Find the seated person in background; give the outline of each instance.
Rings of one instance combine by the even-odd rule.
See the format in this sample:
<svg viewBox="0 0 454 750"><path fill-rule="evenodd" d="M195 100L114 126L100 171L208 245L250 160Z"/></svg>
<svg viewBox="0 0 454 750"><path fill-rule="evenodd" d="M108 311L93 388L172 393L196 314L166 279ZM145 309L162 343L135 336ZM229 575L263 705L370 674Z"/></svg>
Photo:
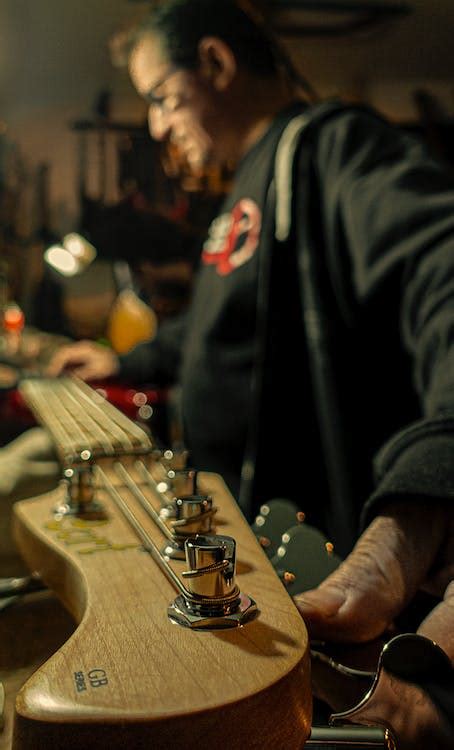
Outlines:
<svg viewBox="0 0 454 750"><path fill-rule="evenodd" d="M214 14L211 0L171 0L149 16L131 40L130 73L137 90L149 103L149 123L154 138L176 140L194 166L212 158L237 165L232 189L209 231L189 312L162 325L155 339L120 357L87 341L59 351L48 370L53 376L70 369L86 379L120 376L163 383L181 381L185 437L194 467L221 473L249 520L261 503L274 496L294 498L310 523L323 530L346 561L325 583L295 599L313 637L362 643L383 633L424 584L430 584L441 600L419 627L454 659L453 556L454 430L454 186L451 175L429 157L422 145L363 107L306 103L312 92L301 95L301 84L250 3L218 0ZM287 174L287 190L293 174L293 207L289 231L281 232L282 193L276 214L276 183L272 184L276 150L300 119L306 124L294 169ZM425 748L430 731L433 747L449 748L438 725L427 727L417 714L403 732L402 747ZM398 697L395 705L378 707L384 721L400 711Z"/></svg>

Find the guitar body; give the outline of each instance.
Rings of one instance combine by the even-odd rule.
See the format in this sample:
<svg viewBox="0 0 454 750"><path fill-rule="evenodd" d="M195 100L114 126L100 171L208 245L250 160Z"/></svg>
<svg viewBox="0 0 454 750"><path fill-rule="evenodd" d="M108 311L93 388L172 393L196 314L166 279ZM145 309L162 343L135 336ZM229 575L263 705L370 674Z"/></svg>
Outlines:
<svg viewBox="0 0 454 750"><path fill-rule="evenodd" d="M261 507L260 512L251 527L281 580L285 583L288 593L292 596L316 587L337 569L342 560L335 552L333 546L319 530L305 523L304 516L292 501L282 498L276 498Z"/></svg>
<svg viewBox="0 0 454 750"><path fill-rule="evenodd" d="M99 489L96 497L103 503L108 518L105 522L54 519L53 509L62 498L63 489L15 505L15 538L29 569L38 571L79 623L71 638L27 681L17 696L13 750L40 750L94 748L149 748L155 750L178 747L202 750L221 744L231 750L238 748L301 748L310 732L311 702L308 639L303 621L219 476L202 473L197 479L201 491L211 494L218 509L217 532L235 537L237 544L237 582L242 592L255 599L260 613L254 620L234 629L195 630L172 623L166 611L176 594L174 587L143 547L105 490ZM161 531L140 508L136 514L156 544L162 547ZM114 476L117 491L132 505L129 490ZM171 564L179 576L186 563L177 560ZM107 475L112 474L110 459L103 467Z"/></svg>

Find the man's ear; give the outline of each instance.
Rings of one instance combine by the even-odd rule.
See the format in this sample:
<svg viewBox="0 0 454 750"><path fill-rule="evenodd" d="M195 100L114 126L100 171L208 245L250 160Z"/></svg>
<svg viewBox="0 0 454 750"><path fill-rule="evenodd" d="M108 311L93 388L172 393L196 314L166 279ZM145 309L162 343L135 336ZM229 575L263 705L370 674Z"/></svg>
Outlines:
<svg viewBox="0 0 454 750"><path fill-rule="evenodd" d="M205 37L200 40L198 47L201 74L209 80L217 91L224 91L230 84L236 75L238 66L234 53L231 49L224 41L217 37Z"/></svg>

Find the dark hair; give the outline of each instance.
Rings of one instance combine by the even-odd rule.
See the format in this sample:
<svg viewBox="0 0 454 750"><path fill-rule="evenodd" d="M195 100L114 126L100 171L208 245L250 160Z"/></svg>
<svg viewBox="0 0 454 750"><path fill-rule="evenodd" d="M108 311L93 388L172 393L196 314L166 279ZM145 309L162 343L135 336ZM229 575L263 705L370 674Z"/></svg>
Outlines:
<svg viewBox="0 0 454 750"><path fill-rule="evenodd" d="M266 76L275 74L278 67L269 40L251 17L233 0L171 0L156 8L141 22L134 35L136 40L149 31L157 33L162 39L171 62L185 68L195 68L198 63L198 44L203 37L215 36L225 41L234 53L238 61L255 74Z"/></svg>
<svg viewBox="0 0 454 750"><path fill-rule="evenodd" d="M148 32L154 32L161 37L170 61L183 68L194 69L198 63L198 46L201 39L207 36L215 36L226 42L235 55L238 61L254 74L265 77L275 75L281 70L289 81L305 92L309 99L315 100L317 96L308 82L301 76L276 38L258 8L249 0L168 0L148 14L135 30L129 40L129 48L132 49L139 39Z"/></svg>

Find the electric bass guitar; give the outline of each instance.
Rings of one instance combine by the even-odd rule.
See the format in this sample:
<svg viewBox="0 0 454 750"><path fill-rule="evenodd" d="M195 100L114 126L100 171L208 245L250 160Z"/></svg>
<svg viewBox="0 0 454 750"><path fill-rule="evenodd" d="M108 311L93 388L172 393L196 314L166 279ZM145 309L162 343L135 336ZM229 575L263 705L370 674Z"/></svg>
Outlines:
<svg viewBox="0 0 454 750"><path fill-rule="evenodd" d="M72 636L23 686L16 699L13 750L51 750L55 748L211 748L221 741L229 748L300 748L310 733L311 705L308 638L302 620L220 477L178 468L170 453L157 453L148 435L86 385L70 377L56 380L28 380L21 385L22 394L40 421L46 424L56 443L63 469L63 482L56 491L15 505L15 538L26 563L56 592L79 625Z"/></svg>
<svg viewBox="0 0 454 750"><path fill-rule="evenodd" d="M310 654L305 626L274 569L285 566L285 538L276 550L276 559L270 562L219 476L189 470L169 451L158 451L149 436L86 384L73 378L25 380L20 387L23 398L52 435L64 470L61 486L54 492L15 505L15 536L20 550L30 569L58 594L78 625L72 636L23 686L16 699L13 750L93 747L102 748L210 748L220 739L229 748L371 747L394 748L393 726L381 725L368 701L396 686L395 674L403 652L444 670L447 663L431 643L409 635L396 638L383 650L376 673L342 666L321 648L312 647L313 668L328 666L350 678L359 678L360 689L353 710L339 711L332 718L337 727L311 727ZM333 567L338 563L331 549L324 549Z"/></svg>

